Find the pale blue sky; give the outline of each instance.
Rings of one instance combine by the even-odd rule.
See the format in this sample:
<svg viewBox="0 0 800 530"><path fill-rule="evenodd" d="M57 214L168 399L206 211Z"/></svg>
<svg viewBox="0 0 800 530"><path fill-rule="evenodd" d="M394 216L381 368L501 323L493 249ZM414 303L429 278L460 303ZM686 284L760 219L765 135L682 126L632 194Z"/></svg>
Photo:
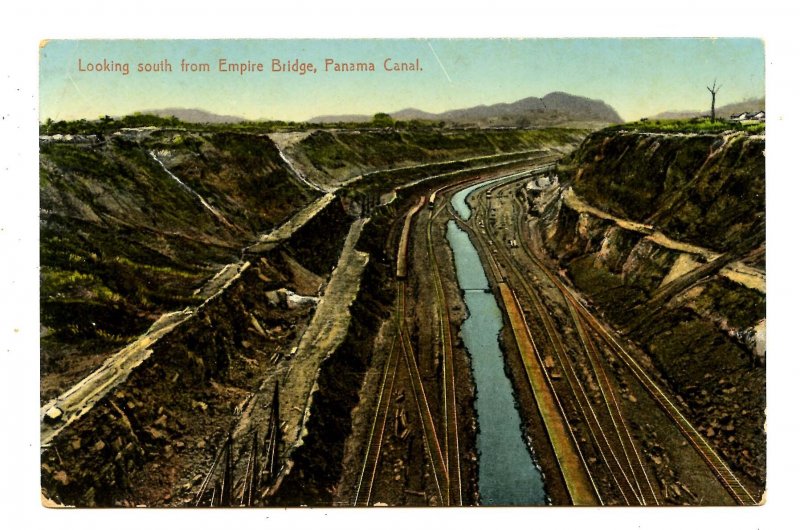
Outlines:
<svg viewBox="0 0 800 530"><path fill-rule="evenodd" d="M40 50L40 119L96 118L102 115L122 115L146 109L169 107L197 108L254 119L304 120L322 114L393 112L409 106L432 112L477 105L504 102L561 91L607 101L627 120L667 110L705 109L711 100L705 87L715 80L722 85L716 104L721 105L764 95L764 48L759 39L609 39L433 40L148 40L97 40L51 41ZM316 64L317 74L272 73L270 68L273 57L284 61L298 59ZM324 73L325 58L343 62L374 62L375 73ZM104 60L130 64L130 75L78 71L78 59L84 64ZM242 75L215 71L219 60L263 62L265 71ZM388 73L383 70L383 60L390 57L397 61L420 61L422 72ZM173 73L136 73L138 62L158 63L165 58L173 65ZM203 74L179 72L180 60L211 63L212 72Z"/></svg>

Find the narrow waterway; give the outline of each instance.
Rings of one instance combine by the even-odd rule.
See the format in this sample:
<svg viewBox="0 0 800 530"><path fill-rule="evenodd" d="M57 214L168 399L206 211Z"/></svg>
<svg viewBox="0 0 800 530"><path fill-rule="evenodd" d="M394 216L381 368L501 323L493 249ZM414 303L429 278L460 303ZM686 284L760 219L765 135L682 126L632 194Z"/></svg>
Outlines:
<svg viewBox="0 0 800 530"><path fill-rule="evenodd" d="M447 226L447 239L454 253L457 277L468 311L468 318L462 323L461 334L472 361L473 373L477 388L476 403L479 431L477 442L479 457L479 470L478 485L482 505L541 505L547 503L541 471L535 466L523 437L521 422L514 398L512 387L504 369L504 360L499 343L499 334L503 324L502 315L493 294L489 290L489 283L476 250L466 233L452 219ZM482 183L453 195L452 204L464 219L471 214L465 198L475 189L488 184Z"/></svg>
<svg viewBox="0 0 800 530"><path fill-rule="evenodd" d="M523 171L501 177L488 181L480 182L457 192L453 196L451 200L451 204L462 219L466 221L471 217L471 209L467 203L467 197L476 191L485 187L496 184L519 177L529 171Z"/></svg>

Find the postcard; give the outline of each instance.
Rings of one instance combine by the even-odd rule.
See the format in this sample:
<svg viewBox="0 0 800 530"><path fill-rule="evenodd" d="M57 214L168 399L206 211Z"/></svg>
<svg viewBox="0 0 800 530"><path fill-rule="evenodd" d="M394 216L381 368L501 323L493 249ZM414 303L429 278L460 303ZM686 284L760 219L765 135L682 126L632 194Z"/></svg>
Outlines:
<svg viewBox="0 0 800 530"><path fill-rule="evenodd" d="M749 38L623 39L49 40L40 45L39 197L40 201L40 463L42 505L57 507L204 507L751 506L766 502L766 265L764 41Z"/></svg>

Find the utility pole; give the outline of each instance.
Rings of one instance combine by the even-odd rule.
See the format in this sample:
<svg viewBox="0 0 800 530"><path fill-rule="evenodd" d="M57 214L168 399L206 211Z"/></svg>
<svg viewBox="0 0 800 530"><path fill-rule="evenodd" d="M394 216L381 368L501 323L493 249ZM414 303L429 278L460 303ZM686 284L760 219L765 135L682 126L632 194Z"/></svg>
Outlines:
<svg viewBox="0 0 800 530"><path fill-rule="evenodd" d="M711 115L711 119L712 123L715 122L715 99L717 93L721 87L721 84L718 88L716 85L716 79L711 87L707 87L708 91L712 94Z"/></svg>

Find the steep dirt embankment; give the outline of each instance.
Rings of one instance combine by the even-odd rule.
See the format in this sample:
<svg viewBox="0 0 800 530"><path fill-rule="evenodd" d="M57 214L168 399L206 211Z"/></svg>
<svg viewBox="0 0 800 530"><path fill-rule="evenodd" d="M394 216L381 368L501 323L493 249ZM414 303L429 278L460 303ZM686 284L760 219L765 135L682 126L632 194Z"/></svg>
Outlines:
<svg viewBox="0 0 800 530"><path fill-rule="evenodd" d="M364 227L357 247L358 251L371 255L361 278L363 287L350 307L351 320L344 341L322 362L316 383L317 387L310 411L310 418L306 425L307 432L303 445L296 450L293 457L294 467L281 486L271 503L275 505L330 505L333 497L333 489L341 474L344 443L351 430L351 413L358 401L358 392L373 353L373 342L380 325L389 315L394 291L391 280L393 271L390 260L375 259L371 256L380 256L390 220L387 216L374 217Z"/></svg>
<svg viewBox="0 0 800 530"><path fill-rule="evenodd" d="M659 377L682 399L687 414L733 467L763 487L765 479L765 346L763 340L765 321L765 294L762 282L736 274L737 267L763 278L765 233L763 137L744 134L695 136L601 132L593 134L560 167L560 177L581 201L569 200L567 192L531 210L541 216L540 227L544 244L573 282L605 318L635 341L652 360Z"/></svg>
<svg viewBox="0 0 800 530"><path fill-rule="evenodd" d="M297 231L290 240L266 254L247 256L249 267L233 267L243 272L200 306L189 311L183 322L150 345L149 356L106 394L102 394L85 414L48 437L42 456L42 486L48 498L77 506L182 505L191 504L205 474L243 410L264 384L292 371L297 344L315 313L315 304L288 303L282 289L311 296L318 295L324 279L305 267L291 247L321 243L322 226L329 225L324 243L341 246L350 221L338 199L329 203L309 224L317 226L316 234ZM330 272L338 257L334 252L315 254L311 267ZM288 410L305 404L302 400L285 403Z"/></svg>
<svg viewBox="0 0 800 530"><path fill-rule="evenodd" d="M103 138L42 138L40 156L42 368L42 400L54 396L98 365L103 356L143 332L163 313L203 301L192 294L224 264L237 261L242 247L279 223L319 194L291 178L273 143L267 137L227 132L211 133L148 129L135 131L120 131Z"/></svg>
<svg viewBox="0 0 800 530"><path fill-rule="evenodd" d="M144 129L110 134L107 138L43 139L41 163L42 231L43 401L73 387L113 352L137 338L163 313L189 306L182 323L145 347L123 370L112 370L113 381L101 378L88 390L93 400L81 415L58 414L57 406L43 408L43 432L68 416L77 420L59 426L42 449L42 487L47 497L61 503L85 506L190 505L230 433L266 382L288 381L302 336L314 316L324 284L339 259L348 231L356 220L344 190L331 198L299 229L255 253L251 245L320 196L289 173L276 148L266 136L237 133ZM355 250L369 254L360 289L349 307L351 318L343 341L320 359L301 447L292 454L293 467L270 504L328 502L341 470L341 453L377 329L391 313L394 241L387 245L397 213L396 206L371 207L372 220L364 225ZM308 402L282 402L282 410L304 409ZM393 178L382 179L379 194L394 186ZM309 297L302 303L288 304L294 292ZM373 160L384 169L392 161ZM243 442L235 439L241 461ZM287 447L278 447L279 458L284 458ZM219 291L240 270L241 275Z"/></svg>

